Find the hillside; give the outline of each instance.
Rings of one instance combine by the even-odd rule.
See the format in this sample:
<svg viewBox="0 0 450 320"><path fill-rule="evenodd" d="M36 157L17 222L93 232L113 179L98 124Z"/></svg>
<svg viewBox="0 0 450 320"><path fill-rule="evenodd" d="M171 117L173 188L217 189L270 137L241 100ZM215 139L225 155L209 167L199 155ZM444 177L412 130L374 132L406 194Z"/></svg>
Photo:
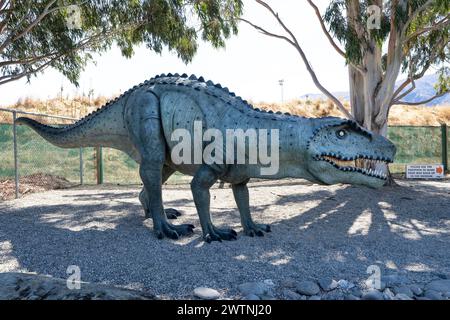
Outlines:
<svg viewBox="0 0 450 320"><path fill-rule="evenodd" d="M78 119L102 106L108 99L104 97L97 97L90 102L86 97L79 97L74 99L62 99L56 98L44 101L29 99L31 98L20 99L16 104L6 107L20 110L47 114L71 117ZM439 125L442 123L450 124L450 102L449 104L432 108L424 106L394 106L391 111L389 119L390 125ZM321 99L311 100L305 100L304 99L290 101L283 104L260 102L253 102L254 106L267 110L280 111L307 117L342 116L340 112L330 101ZM11 123L12 120L11 115L5 112L0 112L0 123ZM39 117L39 120L48 123L55 123L55 120ZM57 123L70 123L70 121L64 121L58 120ZM343 104L349 109L348 101Z"/></svg>
<svg viewBox="0 0 450 320"><path fill-rule="evenodd" d="M427 75L416 81L416 89L401 100L408 102L412 102L423 101L432 97L436 94L434 86L438 79L438 74L433 74L431 75ZM450 93L438 98L437 98L425 105L427 106L450 105ZM322 94L314 93L302 95L302 98L307 99L325 99L326 97ZM334 92L333 94L340 99L345 100L349 100L349 92ZM396 88L402 83L404 82L404 78L403 80L399 80L396 84Z"/></svg>

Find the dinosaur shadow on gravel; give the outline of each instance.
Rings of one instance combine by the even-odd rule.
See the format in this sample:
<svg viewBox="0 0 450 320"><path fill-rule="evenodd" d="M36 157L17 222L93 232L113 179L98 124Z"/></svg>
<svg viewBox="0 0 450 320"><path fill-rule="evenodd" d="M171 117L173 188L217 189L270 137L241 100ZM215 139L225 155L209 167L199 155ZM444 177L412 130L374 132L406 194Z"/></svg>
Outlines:
<svg viewBox="0 0 450 320"><path fill-rule="evenodd" d="M119 203L84 204L80 201L73 201L77 195L68 196L65 205L46 205L17 208L13 206L22 200L0 203L0 268L1 272L23 270L65 278L68 265L79 265L83 282L102 282L148 290L157 294L166 294L173 298L189 296L193 288L203 285L220 289L230 288L229 295L236 294L236 285L248 281L271 279L277 284L286 279L302 280L329 277L356 281L367 278L366 270L369 265L378 264L384 273L408 269L410 278L419 282L441 272L449 272L450 253L448 249L450 217L447 205L450 195L441 189L431 186L424 187L375 190L345 186L334 191L327 189L316 192L296 193L288 195L277 194L273 202L251 207L256 221L272 223L273 231L263 238L243 236L239 224L239 214L236 210L213 201L213 219L219 225L237 227L240 232L237 241L207 244L201 240L198 220L192 200L186 199L168 201L166 205L180 207L188 213L180 218L183 223L193 223L197 227L194 235L177 241L156 239L144 218L141 207L137 202L121 201L131 198L129 192L109 194ZM314 202L318 204L304 209L302 203ZM290 211L288 218L282 218L283 209ZM102 192L102 197L109 199L108 192ZM281 210L280 216L271 213Z"/></svg>

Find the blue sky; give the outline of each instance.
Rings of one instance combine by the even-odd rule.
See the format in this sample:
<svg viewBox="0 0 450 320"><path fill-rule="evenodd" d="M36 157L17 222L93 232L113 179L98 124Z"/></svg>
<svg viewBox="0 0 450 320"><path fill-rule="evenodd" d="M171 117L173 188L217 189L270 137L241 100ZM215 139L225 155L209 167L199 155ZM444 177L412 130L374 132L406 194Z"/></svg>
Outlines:
<svg viewBox="0 0 450 320"><path fill-rule="evenodd" d="M285 42L264 36L245 24L241 24L239 34L228 40L226 49L215 49L206 43L201 43L197 54L192 63L186 65L172 53L165 51L160 56L143 47L136 48L136 54L130 59L123 58L117 48L96 57L96 64L90 64L82 74L79 88L75 88L56 71L49 69L27 84L25 79L0 86L0 105L15 103L20 97L48 98L56 96L63 85L65 94L73 95L87 93L91 87L96 95L104 95L109 96L123 92L132 86L160 73L193 73L223 84L244 98L256 101L265 101L278 102L281 98L279 79L285 79L284 92L285 100L297 98L304 94L318 92L295 49ZM348 89L347 69L343 58L339 56L329 44L322 32L312 9L305 1L280 0L269 1L295 34L305 51L319 79L330 91L344 91ZM245 0L245 17L271 30L279 31L278 27L269 13L249 0ZM320 0L317 3L323 11L328 1Z"/></svg>

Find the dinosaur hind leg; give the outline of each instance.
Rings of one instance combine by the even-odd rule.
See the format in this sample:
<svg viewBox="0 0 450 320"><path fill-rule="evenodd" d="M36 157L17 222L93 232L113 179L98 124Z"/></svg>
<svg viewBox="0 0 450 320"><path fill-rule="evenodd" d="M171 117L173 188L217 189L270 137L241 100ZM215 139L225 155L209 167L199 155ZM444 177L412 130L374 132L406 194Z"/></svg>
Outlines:
<svg viewBox="0 0 450 320"><path fill-rule="evenodd" d="M144 187L139 194L139 199L144 209L146 219L151 217L149 209L147 205L148 199L147 195L145 191ZM176 171L171 168L165 165L164 166L162 170L162 184L164 184L168 179L168 178ZM165 209L164 209L166 216L169 219L177 219L177 217L181 216L181 212L173 208L167 208Z"/></svg>
<svg viewBox="0 0 450 320"><path fill-rule="evenodd" d="M251 237L264 235L263 231L266 232L270 232L271 230L270 226L265 224L257 224L253 222L250 211L249 202L249 194L247 184L247 182L237 184L233 184L232 187L234 197L240 213L241 221L244 231L246 235Z"/></svg>
<svg viewBox="0 0 450 320"><path fill-rule="evenodd" d="M192 233L195 226L188 224L174 226L168 222L165 214L162 199L162 191L163 171L166 155L166 145L159 118L159 103L158 99L154 94L141 91L137 91L135 94L130 96L124 111L126 124L135 147L139 152L141 160L139 170L140 176L143 182L146 196L140 196L143 201L143 207L147 209L152 217L154 230L158 238L168 237L177 240L180 236Z"/></svg>
<svg viewBox="0 0 450 320"><path fill-rule="evenodd" d="M228 240L235 240L237 235L235 231L231 229L221 229L216 227L212 224L210 212L210 188L217 180L217 173L211 168L205 165L203 165L196 173L191 183L191 189L203 232L203 238L206 242Z"/></svg>

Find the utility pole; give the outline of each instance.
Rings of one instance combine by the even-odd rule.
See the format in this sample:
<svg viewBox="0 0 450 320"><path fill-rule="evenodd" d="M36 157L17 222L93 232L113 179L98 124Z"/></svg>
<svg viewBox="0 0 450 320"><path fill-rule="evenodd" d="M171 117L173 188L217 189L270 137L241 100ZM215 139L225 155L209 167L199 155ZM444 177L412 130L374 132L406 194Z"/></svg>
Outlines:
<svg viewBox="0 0 450 320"><path fill-rule="evenodd" d="M284 101L284 94L283 89L284 83L284 79L280 79L278 82L280 86L281 90L281 102L283 105Z"/></svg>

